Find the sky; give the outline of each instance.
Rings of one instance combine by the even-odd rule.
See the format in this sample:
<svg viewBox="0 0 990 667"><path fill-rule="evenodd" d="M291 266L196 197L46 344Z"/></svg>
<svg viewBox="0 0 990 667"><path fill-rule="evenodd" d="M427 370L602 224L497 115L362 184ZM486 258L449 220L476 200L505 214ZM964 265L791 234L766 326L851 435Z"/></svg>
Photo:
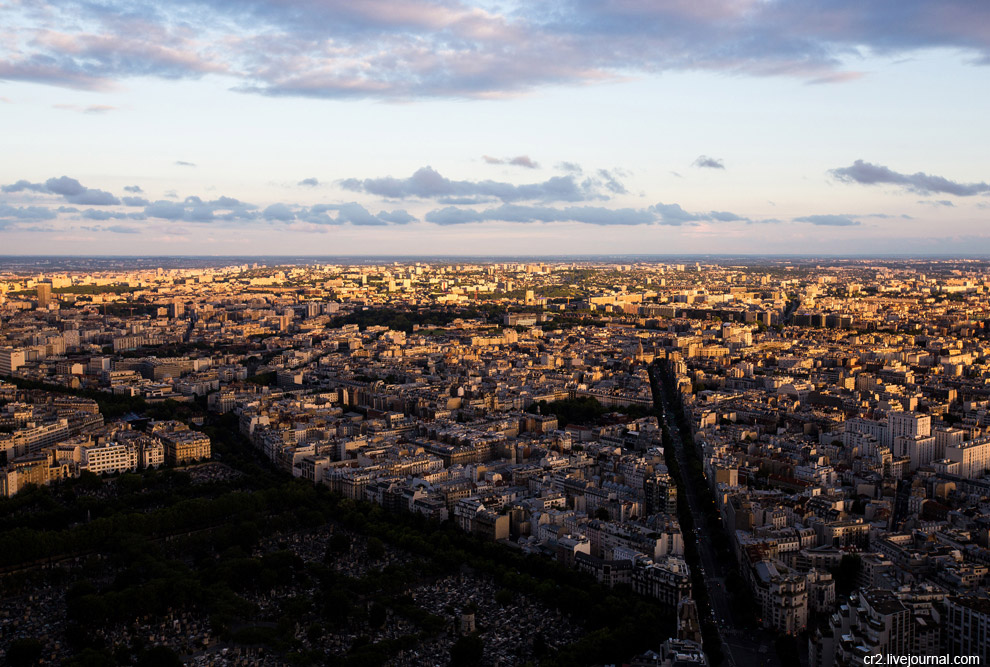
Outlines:
<svg viewBox="0 0 990 667"><path fill-rule="evenodd" d="M985 0L474 0L84 0L0 0L0 254L243 255L257 254L396 255L731 254L990 254L990 3Z"/></svg>

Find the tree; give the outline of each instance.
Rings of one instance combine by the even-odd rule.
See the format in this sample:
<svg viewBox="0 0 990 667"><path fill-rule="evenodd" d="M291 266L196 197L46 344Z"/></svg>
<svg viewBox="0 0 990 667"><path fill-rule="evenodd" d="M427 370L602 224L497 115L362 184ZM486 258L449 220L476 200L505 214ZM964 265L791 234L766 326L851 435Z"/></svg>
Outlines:
<svg viewBox="0 0 990 667"><path fill-rule="evenodd" d="M376 629L381 627L385 624L387 617L387 608L376 602L371 604L369 609L368 620L370 627Z"/></svg>
<svg viewBox="0 0 990 667"><path fill-rule="evenodd" d="M346 622L352 611L352 605L350 595L342 591L337 590L330 593L326 596L323 602L325 616L332 622L340 624Z"/></svg>
<svg viewBox="0 0 990 667"><path fill-rule="evenodd" d="M24 639L17 639L11 642L7 650L6 659L5 664L14 667L26 667L37 664L41 656L43 649L42 643L36 639L26 638Z"/></svg>
<svg viewBox="0 0 990 667"><path fill-rule="evenodd" d="M84 649L72 658L62 663L65 667L102 667L115 664L112 654L106 650L99 650L89 647Z"/></svg>
<svg viewBox="0 0 990 667"><path fill-rule="evenodd" d="M367 556L369 560L377 561L382 559L386 555L384 544L379 538L375 537L368 538L367 549Z"/></svg>
<svg viewBox="0 0 990 667"><path fill-rule="evenodd" d="M95 491L102 488L102 482L99 476L88 470L83 470L80 474L78 478L77 484L79 488L90 491Z"/></svg>
<svg viewBox="0 0 990 667"><path fill-rule="evenodd" d="M511 590L505 588L501 588L495 593L494 598L499 605L504 607L512 603L514 596Z"/></svg>
<svg viewBox="0 0 990 667"><path fill-rule="evenodd" d="M543 657L548 651L548 646L545 638L542 633L538 633L534 638L533 645L533 652L536 657L539 658Z"/></svg>
<svg viewBox="0 0 990 667"><path fill-rule="evenodd" d="M306 633L307 638L310 642L315 643L319 641L324 636L324 629L322 624L318 623L313 623L308 626Z"/></svg>
<svg viewBox="0 0 990 667"><path fill-rule="evenodd" d="M164 646L156 646L149 649L143 653L138 662L138 667L181 667L183 663L178 654L173 650Z"/></svg>
<svg viewBox="0 0 990 667"><path fill-rule="evenodd" d="M341 532L335 531L330 538L329 543L328 554L343 554L350 551L351 544L351 540L348 536Z"/></svg>
<svg viewBox="0 0 990 667"><path fill-rule="evenodd" d="M451 658L449 663L451 667L470 667L480 664L483 656L484 646L483 640L477 634L472 634L458 639L451 648Z"/></svg>

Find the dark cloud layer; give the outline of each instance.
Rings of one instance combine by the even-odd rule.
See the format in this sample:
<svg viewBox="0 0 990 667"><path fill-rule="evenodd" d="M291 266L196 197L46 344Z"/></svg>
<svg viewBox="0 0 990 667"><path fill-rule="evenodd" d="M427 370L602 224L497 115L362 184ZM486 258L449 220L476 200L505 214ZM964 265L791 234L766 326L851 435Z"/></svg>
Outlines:
<svg viewBox="0 0 990 667"><path fill-rule="evenodd" d="M581 84L618 79L631 73L700 70L760 76L790 76L812 83L836 83L858 76L844 67L865 49L882 54L904 54L932 48L954 49L968 62L990 64L990 3L974 0L941 0L935 8L929 0L779 0L775 2L622 0L578 0L568 3L512 3L512 10L499 15L489 2L474 4L466 0L256 0L241 4L226 0L174 0L166 4L139 0L64 0L0 5L0 19L13 36L0 46L0 80L28 81L80 89L101 90L129 77L192 79L215 73L234 78L236 89L268 95L343 98L494 97L552 84Z"/></svg>
<svg viewBox="0 0 990 667"><path fill-rule="evenodd" d="M518 185L493 181L453 181L426 166L408 178L351 179L341 184L344 188L391 199L421 199L450 205L427 212L424 221L443 226L490 222L531 223L575 223L599 226L690 226L702 223L780 223L778 219L752 219L727 210L690 211L675 203L660 202L644 208L613 208L583 203L592 200L607 200L611 194L627 193L619 177L627 175L621 170L598 170L587 174L580 183L575 178L576 164L569 175L537 183ZM304 205L288 202L276 202L262 207L227 196L205 199L196 196L152 201L132 194L119 199L109 192L86 187L74 178L62 176L39 183L23 180L0 187L5 194L35 193L58 198L71 205L47 206L20 206L0 202L0 227L31 232L50 227L42 224L66 215L70 221L138 221L219 224L231 228L241 225L284 225L306 232L304 224L323 226L375 226L404 225L418 222L417 217L402 209L371 211L357 202ZM893 219L911 216L876 213L811 215L793 218L792 222L834 227L859 226L864 218ZM881 173L883 178L910 178L912 187L924 182L931 188L934 176L905 177L862 162L870 171L851 172L862 177L862 173ZM80 229L131 234L141 231L143 226L107 225ZM946 199L919 202L940 207L953 205ZM127 193L142 192L139 186L125 186ZM477 207L485 203L495 204L486 208Z"/></svg>
<svg viewBox="0 0 990 667"><path fill-rule="evenodd" d="M967 184L958 183L942 177L923 173L905 174L899 173L885 166L870 163L857 159L851 166L831 170L829 173L839 180L848 183L855 183L867 185L886 184L898 185L916 193L923 194L943 193L962 197L990 193L990 185L984 182Z"/></svg>

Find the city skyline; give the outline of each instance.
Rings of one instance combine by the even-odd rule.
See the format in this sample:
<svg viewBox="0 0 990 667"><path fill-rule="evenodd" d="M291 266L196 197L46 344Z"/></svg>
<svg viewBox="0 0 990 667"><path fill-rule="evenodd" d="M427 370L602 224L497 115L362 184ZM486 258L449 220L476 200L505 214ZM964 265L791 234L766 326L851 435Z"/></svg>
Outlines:
<svg viewBox="0 0 990 667"><path fill-rule="evenodd" d="M936 13L923 3L667 2L575 3L562 8L516 3L382 1L355 6L334 2L258 2L238 11L220 2L2 4L8 40L0 55L0 105L9 128L0 143L7 158L0 170L0 235L9 254L98 254L555 255L609 253L982 254L990 251L982 225L990 211L990 186L981 149L990 137L982 119L990 96L983 82L990 56L990 9L977 3L945 2Z"/></svg>

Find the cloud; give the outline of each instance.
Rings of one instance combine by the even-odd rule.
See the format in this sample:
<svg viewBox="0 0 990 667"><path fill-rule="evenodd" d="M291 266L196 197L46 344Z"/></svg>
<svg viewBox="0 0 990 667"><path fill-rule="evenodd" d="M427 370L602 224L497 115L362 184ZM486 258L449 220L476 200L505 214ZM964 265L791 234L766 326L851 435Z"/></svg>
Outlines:
<svg viewBox="0 0 990 667"><path fill-rule="evenodd" d="M144 212L148 217L159 218L169 220L180 220L184 217L186 210L181 203L159 200L146 206Z"/></svg>
<svg viewBox="0 0 990 667"><path fill-rule="evenodd" d="M935 207L953 207L955 206L953 202L949 200L921 200L917 203L924 205Z"/></svg>
<svg viewBox="0 0 990 667"><path fill-rule="evenodd" d="M45 182L45 186L48 191L57 194L65 196L78 196L87 190L83 187L78 180L65 176L55 178L50 178Z"/></svg>
<svg viewBox="0 0 990 667"><path fill-rule="evenodd" d="M181 202L158 200L146 205L143 212L145 217L174 221L210 223L220 221L228 222L237 221L249 221L258 219L257 206L228 197L220 197L214 200L204 201L199 197L191 196L186 198Z"/></svg>
<svg viewBox="0 0 990 667"><path fill-rule="evenodd" d="M864 72L845 71L843 72L832 72L816 78L811 79L806 82L809 85L818 85L840 83L858 80L864 77Z"/></svg>
<svg viewBox="0 0 990 667"><path fill-rule="evenodd" d="M680 205L659 203L650 208L659 215L662 224L677 225L699 222L764 222L762 221L755 221L743 216L726 211L692 212L685 211Z"/></svg>
<svg viewBox="0 0 990 667"><path fill-rule="evenodd" d="M107 105L92 105L84 107L68 104L54 104L53 108L89 114L100 114L115 110L118 108Z"/></svg>
<svg viewBox="0 0 990 667"><path fill-rule="evenodd" d="M723 211L711 211L708 215L713 221L724 222L745 221L749 220L734 213Z"/></svg>
<svg viewBox="0 0 990 667"><path fill-rule="evenodd" d="M990 185L984 182L967 184L958 183L939 176L929 175L922 172L911 174L898 173L885 166L870 163L857 159L851 166L833 169L828 172L839 181L866 185L885 184L899 185L911 191L925 195L937 193L951 194L957 196L969 196L990 193Z"/></svg>
<svg viewBox="0 0 990 667"><path fill-rule="evenodd" d="M445 177L431 167L426 165L407 178L389 177L359 180L351 178L340 182L341 187L347 190L375 195L391 199L406 199L410 198L431 199L450 204L479 203L498 200L506 203L521 201L561 202L573 202L609 198L602 190L602 182L595 179L587 179L580 184L571 176L554 176L543 182L519 185L489 180L479 181L455 181Z"/></svg>
<svg viewBox="0 0 990 667"><path fill-rule="evenodd" d="M44 183L34 183L24 180L20 180L13 184L0 186L0 192L13 193L27 190L45 194L57 195L63 197L67 202L80 205L101 206L121 204L119 200L109 192L84 187L78 180L65 176L50 178Z"/></svg>
<svg viewBox="0 0 990 667"><path fill-rule="evenodd" d="M0 220L13 221L44 221L51 220L57 217L55 212L46 207L33 206L19 207L12 206L5 203L0 203Z"/></svg>
<svg viewBox="0 0 990 667"><path fill-rule="evenodd" d="M383 226L388 224L386 221L372 214L362 206L355 203L342 205L338 210L337 222L348 222L355 225L362 226Z"/></svg>
<svg viewBox="0 0 990 667"><path fill-rule="evenodd" d="M583 172L582 167L576 163L563 161L557 164L556 167L561 170L567 172L578 174L582 174Z"/></svg>
<svg viewBox="0 0 990 667"><path fill-rule="evenodd" d="M717 222L748 221L748 219L728 212L690 213L677 204L659 204L643 209L622 208L616 209L592 206L576 206L560 208L544 206L532 206L507 204L484 210L452 206L427 212L425 221L441 225L452 225L485 222L543 223L558 222L572 222L602 226L625 225L651 225L680 226L704 221Z"/></svg>
<svg viewBox="0 0 990 667"><path fill-rule="evenodd" d="M139 194L144 192L140 186L136 185L132 185L128 186L124 186L124 191L135 194Z"/></svg>
<svg viewBox="0 0 990 667"><path fill-rule="evenodd" d="M528 156L522 155L510 158L498 158L487 155L482 156L482 158L487 164L502 165L508 165L519 166L531 169L535 169L539 168L539 164L534 161Z"/></svg>
<svg viewBox="0 0 990 667"><path fill-rule="evenodd" d="M603 169L599 169L598 174L602 179L605 189L615 194L626 194L629 192L626 188L618 179L616 174L608 170Z"/></svg>
<svg viewBox="0 0 990 667"><path fill-rule="evenodd" d="M299 181L297 185L307 187L315 187L319 185L319 181L314 177L310 177Z"/></svg>
<svg viewBox="0 0 990 667"><path fill-rule="evenodd" d="M819 226L857 226L861 224L848 215L843 215L826 214L822 215L812 215L794 218L794 222L804 222Z"/></svg>
<svg viewBox="0 0 990 667"><path fill-rule="evenodd" d="M883 213L872 213L870 214L864 214L852 215L849 217L862 218L892 219L897 218L910 218L910 216L902 215L898 216L898 215Z"/></svg>
<svg viewBox="0 0 990 667"><path fill-rule="evenodd" d="M122 234L139 234L142 230L138 227L123 225L107 225L105 226L82 226L78 228L90 232L102 233L106 232Z"/></svg>
<svg viewBox="0 0 990 667"><path fill-rule="evenodd" d="M406 224L417 220L404 210L380 211L376 216L359 204L351 202L340 204L320 204L308 208L279 203L268 206L261 214L266 220L274 222L290 222L296 220L321 225L332 225L351 224L357 226L385 226L391 224ZM337 213L335 217L329 216L331 212Z"/></svg>
<svg viewBox="0 0 990 667"><path fill-rule="evenodd" d="M181 160L178 160L173 163L178 166L194 167L198 166L194 163L190 162Z"/></svg>
<svg viewBox="0 0 990 667"><path fill-rule="evenodd" d="M55 2L0 5L9 34L0 44L0 80L33 82L78 89L107 90L130 78L195 79L214 72L233 79L236 90L265 95L342 99L489 98L517 94L550 85L595 83L666 71L708 71L733 75L790 77L807 82L840 84L861 74L844 66L863 51L899 57L935 48L954 52L969 63L990 63L990 6L976 0L941 0L935 13L927 1L867 2L860 0L808 0L804 2L770 2L759 0L672 0L668 2L584 0L561 4L456 0L255 0L247 4L220 0L179 0L157 4L118 0Z"/></svg>
<svg viewBox="0 0 990 667"><path fill-rule="evenodd" d="M277 203L268 206L262 211L262 215L266 220L273 221L290 221L295 219L295 213L287 204Z"/></svg>
<svg viewBox="0 0 990 667"><path fill-rule="evenodd" d="M377 218L393 224L407 224L418 221L416 218L404 210L399 209L391 211L380 211Z"/></svg>
<svg viewBox="0 0 990 667"><path fill-rule="evenodd" d="M653 211L657 213L665 224L672 225L681 225L687 223L700 221L705 218L701 215L687 212L678 204L668 204L658 203L652 207Z"/></svg>
<svg viewBox="0 0 990 667"><path fill-rule="evenodd" d="M104 191L88 189L76 195L66 195L65 198L68 202L81 205L99 206L103 206L120 204L120 200L110 193Z"/></svg>
<svg viewBox="0 0 990 667"><path fill-rule="evenodd" d="M575 222L605 226L610 225L633 225L648 224L657 221L657 216L648 210L616 209L589 206L558 208L539 206L527 206L511 204L506 204L496 208L481 210L465 208L449 207L432 211L426 214L425 220L440 225L452 225L491 221L526 223L537 222Z"/></svg>
<svg viewBox="0 0 990 667"><path fill-rule="evenodd" d="M707 168L724 170L725 168L723 161L721 160L702 155L694 161L693 165L699 168Z"/></svg>
<svg viewBox="0 0 990 667"><path fill-rule="evenodd" d="M568 222L599 226L628 226L643 225L684 226L702 223L751 223L768 221L751 219L729 211L688 211L678 204L660 202L644 208L615 208L593 205L550 205L556 200L575 198L608 199L607 193L619 194L626 191L619 178L627 174L620 169L598 170L579 183L569 176L532 184L516 185L491 181L451 181L427 167L407 179L372 179L356 182L350 187L374 194L384 193L398 195L392 198L414 197L434 200L442 204L461 199L469 203L436 208L425 214L424 220L441 226L487 222L542 223ZM61 197L68 203L90 207L86 208L64 205L57 208L4 206L0 211L0 219L10 225L22 221L52 220L62 214L75 214L75 219L101 222L155 220L173 223L226 224L226 228L241 228L245 225L280 224L290 231L316 231L318 227L346 225L361 226L399 226L418 222L419 218L402 208L373 211L355 202L325 203L308 206L290 202L272 202L262 207L227 196L206 199L196 196L187 196L181 200L172 192L169 197L153 201L139 195L127 195L118 200L110 193L85 187L76 179L64 176L38 183L22 180L0 187L5 193L34 192ZM477 208L478 201L486 199L495 203L487 208ZM144 192L138 185L124 187L127 192ZM92 208L108 205L108 197L121 208Z"/></svg>
<svg viewBox="0 0 990 667"><path fill-rule="evenodd" d="M81 183L75 179L67 176L62 176L58 178L50 178L44 183L49 192L62 196L71 204L81 204L87 206L109 206L120 203L120 200L105 190L99 190L83 187Z"/></svg>
<svg viewBox="0 0 990 667"><path fill-rule="evenodd" d="M22 179L12 184L0 186L0 191L7 193L14 193L26 190L41 192L47 192L45 185L41 184L32 183L26 180Z"/></svg>
<svg viewBox="0 0 990 667"><path fill-rule="evenodd" d="M104 221L114 219L127 219L128 217L126 213L121 213L107 210L87 209L80 212L82 218L90 220Z"/></svg>
<svg viewBox="0 0 990 667"><path fill-rule="evenodd" d="M307 222L323 225L338 225L348 223L359 226L382 226L390 224L402 225L418 221L417 219L406 211L399 209L391 211L382 210L376 216L359 204L353 202L341 204L325 204L315 205L306 210L300 211L297 215L298 219ZM331 217L328 212L336 212L336 217Z"/></svg>

